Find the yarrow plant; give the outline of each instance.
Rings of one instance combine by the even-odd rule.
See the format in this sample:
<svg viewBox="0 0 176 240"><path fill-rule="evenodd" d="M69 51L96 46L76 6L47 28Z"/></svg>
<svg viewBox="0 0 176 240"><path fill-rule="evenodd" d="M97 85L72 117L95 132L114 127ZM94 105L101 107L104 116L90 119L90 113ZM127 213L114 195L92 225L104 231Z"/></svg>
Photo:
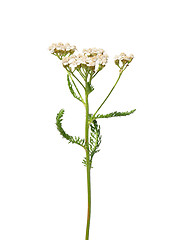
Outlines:
<svg viewBox="0 0 176 240"><path fill-rule="evenodd" d="M114 85L104 100L93 114L89 112L89 95L94 89L92 82L94 78L106 65L108 61L108 56L103 49L91 48L83 49L82 53L78 53L76 47L71 45L68 43L65 44L61 43L53 43L49 48L50 52L61 60L62 64L65 69L67 73L67 81L69 89L74 98L81 102L85 108L85 138L83 138L72 136L65 132L62 126L62 122L64 113L64 109L61 109L56 118L56 122L57 128L62 136L68 140L70 144L71 143L77 144L85 150L85 158L83 159L83 163L87 169L87 183L88 201L87 220L86 233L85 240L89 239L90 218L91 214L91 177L92 161L95 153L99 152L99 147L101 142L100 125L98 125L97 119L106 118L125 116L132 114L136 109L130 111L122 112L117 112L117 111L106 114L100 114L98 113L101 108L107 100L117 84L122 74L132 61L134 57L132 54L128 56L124 53L115 56L114 62L118 66L119 70L119 74L117 79ZM84 98L82 95L79 87L83 90L84 94Z"/></svg>

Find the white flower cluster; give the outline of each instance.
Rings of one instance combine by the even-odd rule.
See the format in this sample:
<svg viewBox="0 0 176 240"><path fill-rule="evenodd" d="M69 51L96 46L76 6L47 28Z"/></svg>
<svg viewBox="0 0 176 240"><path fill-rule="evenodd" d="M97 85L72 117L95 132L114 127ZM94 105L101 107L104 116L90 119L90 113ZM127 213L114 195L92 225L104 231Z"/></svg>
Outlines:
<svg viewBox="0 0 176 240"><path fill-rule="evenodd" d="M105 51L102 49L92 48L88 48L90 49L83 49L83 53L87 56L93 56L105 54Z"/></svg>
<svg viewBox="0 0 176 240"><path fill-rule="evenodd" d="M124 53L119 54L121 55L116 55L114 59L115 60L115 64L121 69L122 69L126 66L133 60L134 56L135 55L131 54L128 56Z"/></svg>
<svg viewBox="0 0 176 240"><path fill-rule="evenodd" d="M77 47L73 45L72 47L69 43L64 44L60 42L61 43L54 43L49 47L49 51L54 54L54 53L59 55L60 57L64 56L68 54L73 54L75 52L76 48Z"/></svg>
<svg viewBox="0 0 176 240"><path fill-rule="evenodd" d="M83 54L73 54L67 57L65 57L62 59L62 63L64 67L71 67L72 71L76 68L83 67L83 68L87 68L87 67L95 72L96 71L101 70L106 64L108 60L108 56L103 49L89 48L90 49L85 49L83 50Z"/></svg>

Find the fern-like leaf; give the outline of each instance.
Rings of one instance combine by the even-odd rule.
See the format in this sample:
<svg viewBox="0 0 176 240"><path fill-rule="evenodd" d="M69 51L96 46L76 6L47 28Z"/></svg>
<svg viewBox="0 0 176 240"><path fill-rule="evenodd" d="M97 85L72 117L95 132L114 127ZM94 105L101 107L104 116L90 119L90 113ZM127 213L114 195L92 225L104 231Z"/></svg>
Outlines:
<svg viewBox="0 0 176 240"><path fill-rule="evenodd" d="M75 137L71 136L65 132L63 128L62 127L62 123L63 119L62 118L64 113L64 109L61 109L59 113L57 114L56 121L57 128L61 135L69 141L69 143L74 143L79 145L83 147L84 149L85 147L85 140L80 138L81 137Z"/></svg>
<svg viewBox="0 0 176 240"><path fill-rule="evenodd" d="M104 114L99 114L93 119L104 118L108 118L122 116L126 116L131 114L135 112L137 110L135 109L133 110L132 110L128 112L129 111L125 112L118 112L116 111L108 114L102 115Z"/></svg>
<svg viewBox="0 0 176 240"><path fill-rule="evenodd" d="M100 151L98 148L99 148L101 141L100 129L100 125L98 125L96 120L94 120L90 125L90 131L91 129L90 136L90 142L89 146L90 158L90 163L92 166L92 161L94 154Z"/></svg>
<svg viewBox="0 0 176 240"><path fill-rule="evenodd" d="M97 123L97 122L95 119L90 125L90 139L89 148L90 166L92 169L92 161L94 154L100 151L98 148L99 148L101 142L100 127ZM83 162L84 166L87 166L87 161L86 157L84 158L82 164Z"/></svg>
<svg viewBox="0 0 176 240"><path fill-rule="evenodd" d="M77 95L74 90L73 87L72 82L70 80L69 74L67 74L67 80L69 89L74 98L75 98L82 102L81 98L78 96Z"/></svg>

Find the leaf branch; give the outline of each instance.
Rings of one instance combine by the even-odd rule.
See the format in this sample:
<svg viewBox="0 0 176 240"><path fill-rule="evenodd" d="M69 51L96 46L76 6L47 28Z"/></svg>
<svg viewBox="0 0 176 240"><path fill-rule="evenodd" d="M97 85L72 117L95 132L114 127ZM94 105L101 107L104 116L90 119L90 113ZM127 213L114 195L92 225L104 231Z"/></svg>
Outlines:
<svg viewBox="0 0 176 240"><path fill-rule="evenodd" d="M117 117L122 116L126 116L131 114L135 112L136 110L135 108L134 110L123 112L118 112L116 111L108 114L102 115L104 114L98 114L98 115L94 117L94 119L105 118Z"/></svg>
<svg viewBox="0 0 176 240"><path fill-rule="evenodd" d="M64 113L64 109L61 109L59 113L57 114L56 121L57 128L60 133L61 134L63 138L67 139L69 142L70 143L74 143L78 145L79 145L85 149L85 140L80 138L81 137L75 137L74 135L74 137L66 133L62 127L62 123L63 119L62 118Z"/></svg>

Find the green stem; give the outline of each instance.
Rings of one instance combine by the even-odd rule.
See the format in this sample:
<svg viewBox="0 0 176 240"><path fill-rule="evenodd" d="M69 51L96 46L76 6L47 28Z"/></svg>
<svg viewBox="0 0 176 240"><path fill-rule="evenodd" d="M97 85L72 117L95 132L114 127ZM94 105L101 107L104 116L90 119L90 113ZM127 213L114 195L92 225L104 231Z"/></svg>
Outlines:
<svg viewBox="0 0 176 240"><path fill-rule="evenodd" d="M82 72L80 68L79 70L77 70L83 79L85 80L85 77Z"/></svg>
<svg viewBox="0 0 176 240"><path fill-rule="evenodd" d="M69 75L72 81L72 82L74 85L81 99L83 104L85 105L85 103L76 85L72 77L71 76L70 72L67 71L67 72Z"/></svg>
<svg viewBox="0 0 176 240"><path fill-rule="evenodd" d="M91 119L91 122L88 123L90 124L94 119L94 118L97 113L106 101L114 89L118 82L123 72L124 71L121 71L118 78L113 87L105 99L99 107L94 114Z"/></svg>
<svg viewBox="0 0 176 240"><path fill-rule="evenodd" d="M72 71L69 71L73 75L73 77L75 77L75 78L80 84L85 89L84 85L81 82L75 75ZM68 71L68 70L67 70Z"/></svg>
<svg viewBox="0 0 176 240"><path fill-rule="evenodd" d="M87 218L86 235L85 240L88 240L89 238L90 221L91 211L91 182L90 171L91 167L90 167L89 150L89 128L88 119L89 111L88 94L86 90L85 89L85 94L86 106L85 104L86 109L86 113L85 130L85 141L86 153L87 171L87 184L88 202ZM86 83L87 85L87 80Z"/></svg>
<svg viewBox="0 0 176 240"><path fill-rule="evenodd" d="M99 72L98 70L92 77L91 79L93 79Z"/></svg>

